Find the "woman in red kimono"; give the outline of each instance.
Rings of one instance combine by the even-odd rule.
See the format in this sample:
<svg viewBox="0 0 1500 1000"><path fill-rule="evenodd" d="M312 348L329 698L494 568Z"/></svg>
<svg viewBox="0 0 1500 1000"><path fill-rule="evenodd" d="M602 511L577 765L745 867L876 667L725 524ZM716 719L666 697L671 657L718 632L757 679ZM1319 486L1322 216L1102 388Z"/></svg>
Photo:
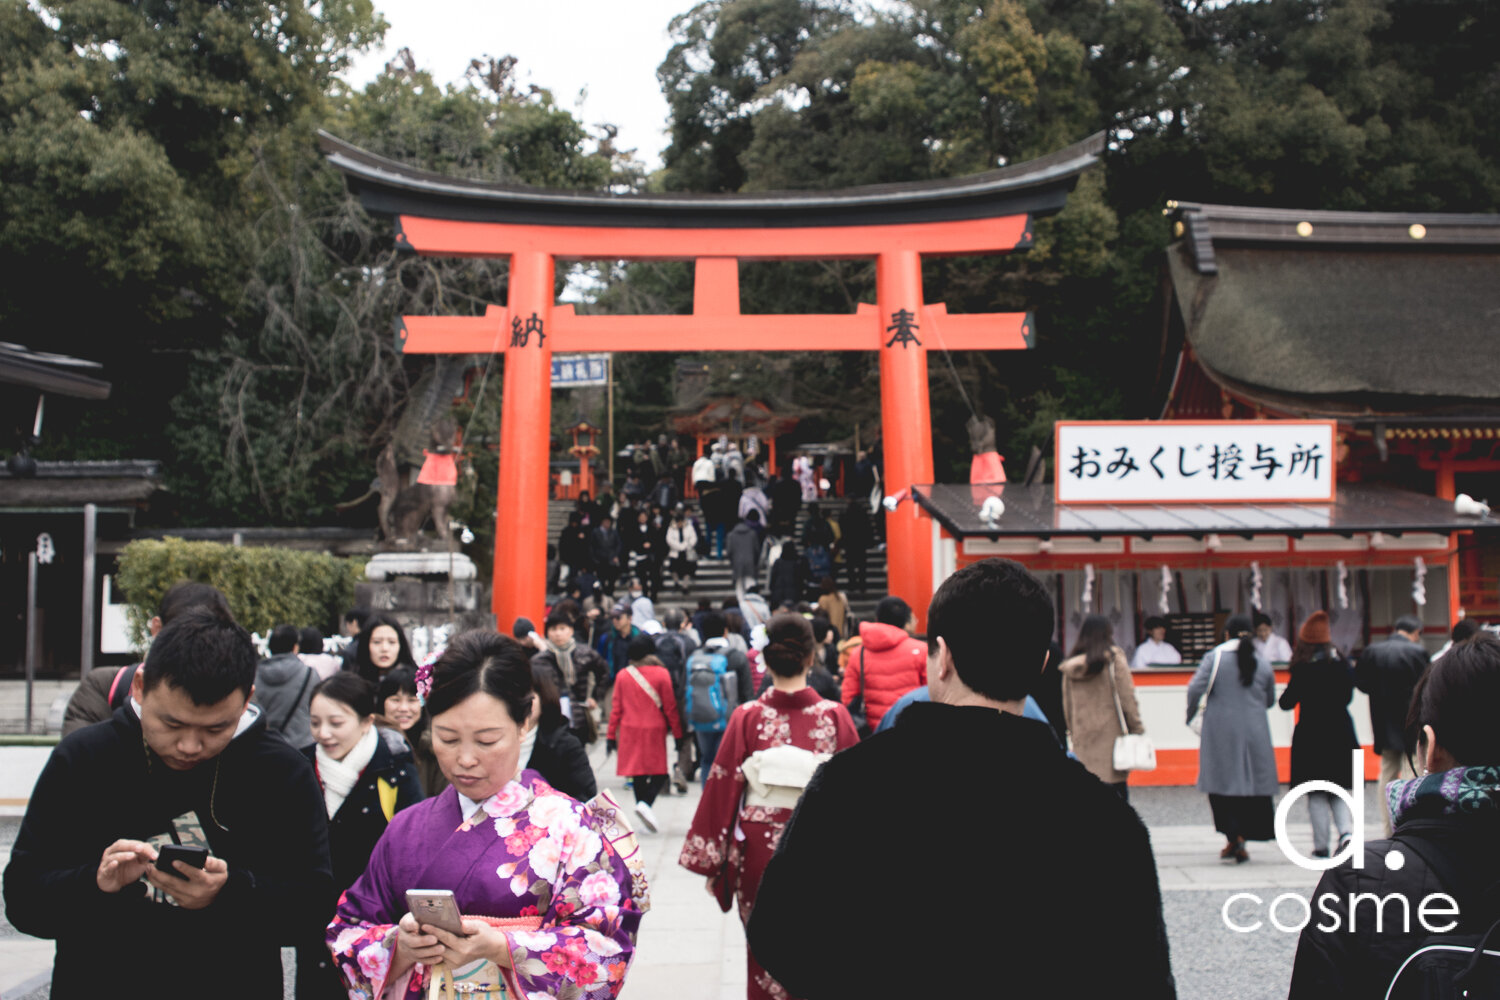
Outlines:
<svg viewBox="0 0 1500 1000"><path fill-rule="evenodd" d="M729 720L680 857L680 865L708 877L709 887L726 913L736 895L742 922L748 920L762 876L805 785L820 762L860 740L844 705L823 698L806 683L817 649L810 624L800 614L775 614L766 625L767 645L761 653L772 675L773 685L758 698L737 708ZM787 991L759 966L747 948L749 1000L788 997Z"/></svg>
<svg viewBox="0 0 1500 1000"><path fill-rule="evenodd" d="M636 802L635 812L647 829L655 833L658 827L651 804L667 784L668 765L665 741L669 729L677 743L680 755L684 734L670 675L655 654L655 644L650 636L643 635L632 640L628 649L629 666L616 677L607 733L607 749L618 749L617 775L631 777Z"/></svg>

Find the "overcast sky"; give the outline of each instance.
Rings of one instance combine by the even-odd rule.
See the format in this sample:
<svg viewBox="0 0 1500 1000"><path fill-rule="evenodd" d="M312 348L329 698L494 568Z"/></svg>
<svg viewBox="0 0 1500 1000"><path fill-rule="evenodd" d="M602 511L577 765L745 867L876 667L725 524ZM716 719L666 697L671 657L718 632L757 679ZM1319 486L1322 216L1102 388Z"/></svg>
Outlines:
<svg viewBox="0 0 1500 1000"><path fill-rule="evenodd" d="M384 48L356 60L348 78L357 87L373 79L398 48L410 48L419 66L443 83L460 81L472 57L514 55L518 60L518 82L549 88L560 105L570 109L587 125L609 122L619 127L618 148L632 149L650 170L659 167L668 111L654 74L670 46L666 29L672 17L693 7L693 0L428 0L374 0L390 25Z"/></svg>

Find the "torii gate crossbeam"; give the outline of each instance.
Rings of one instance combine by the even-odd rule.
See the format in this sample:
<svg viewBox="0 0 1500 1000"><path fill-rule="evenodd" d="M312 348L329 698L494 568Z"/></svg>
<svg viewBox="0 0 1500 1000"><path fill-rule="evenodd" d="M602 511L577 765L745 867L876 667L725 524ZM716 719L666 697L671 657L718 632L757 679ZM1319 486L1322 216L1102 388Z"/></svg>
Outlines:
<svg viewBox="0 0 1500 1000"><path fill-rule="evenodd" d="M948 314L945 304L923 302L921 275L922 256L1011 252L1029 246L1033 217L1059 210L1078 175L1102 150L1101 135L1037 161L957 181L769 196L602 196L459 181L401 167L324 135L323 148L371 210L396 215L398 241L421 255L510 257L508 302L477 317L402 317L397 324L397 345L406 353L505 353L493 605L499 623L538 615L545 601L545 553L550 447L552 351L879 350L886 493L933 480L926 350L1025 350L1033 341L1029 314ZM555 262L579 259L682 259L695 261L694 310L689 316L583 315L555 300ZM876 262L877 302L845 315L745 315L740 312L738 262L745 259L873 258ZM889 586L924 617L932 582L932 534L913 512L901 511L887 519Z"/></svg>

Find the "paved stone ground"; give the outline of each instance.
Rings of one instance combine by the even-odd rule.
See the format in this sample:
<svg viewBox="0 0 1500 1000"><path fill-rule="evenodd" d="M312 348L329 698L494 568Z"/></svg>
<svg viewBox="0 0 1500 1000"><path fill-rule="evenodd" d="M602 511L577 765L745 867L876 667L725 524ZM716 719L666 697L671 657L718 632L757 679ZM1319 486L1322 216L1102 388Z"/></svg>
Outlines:
<svg viewBox="0 0 1500 1000"><path fill-rule="evenodd" d="M1131 800L1152 831L1179 994L1185 1000L1272 1000L1286 996L1297 936L1276 931L1268 924L1256 934L1232 933L1222 922L1221 909L1231 892L1257 892L1267 904L1279 893L1293 891L1309 898L1317 878L1286 861L1273 843L1251 845L1252 862L1229 866L1216 858L1222 840L1212 830L1206 798L1191 788L1133 788ZM705 889L704 880L678 867L675 861L699 796L695 785L688 795L659 798L655 810L662 830L656 834L641 832L643 856L651 882L653 907L643 922L637 957L624 996L641 1000L738 1000L745 995L746 970L743 933L737 915L721 914ZM0 1000L46 1000L51 944L24 936L0 920ZM598 744L593 756L601 787L610 788L627 808L634 801ZM0 818L0 864L6 861L20 820ZM1308 854L1312 843L1301 805L1293 816L1293 833ZM1367 816L1379 817L1374 785L1366 785ZM1370 840L1380 837L1378 822L1365 828ZM1083 913L1077 933L1088 933L1089 919ZM1294 908L1282 910L1283 919L1296 919ZM1122 983L1122 995L1129 995L1129 984Z"/></svg>

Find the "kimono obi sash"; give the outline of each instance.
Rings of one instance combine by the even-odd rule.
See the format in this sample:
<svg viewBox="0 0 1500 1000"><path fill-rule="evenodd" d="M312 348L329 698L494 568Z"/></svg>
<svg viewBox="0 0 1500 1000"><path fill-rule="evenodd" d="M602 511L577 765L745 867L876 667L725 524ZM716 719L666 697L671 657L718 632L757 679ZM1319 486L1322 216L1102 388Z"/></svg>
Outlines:
<svg viewBox="0 0 1500 1000"><path fill-rule="evenodd" d="M789 744L755 751L740 766L746 779L745 806L790 810L796 807L802 793L818 766L831 757Z"/></svg>
<svg viewBox="0 0 1500 1000"><path fill-rule="evenodd" d="M510 992L504 972L492 961L480 960L452 970L444 963L428 969L427 1000L454 1000L460 996L468 1000L500 1000L515 995ZM543 921L540 915L500 918L479 916L465 918L481 920L493 927L511 931L539 931Z"/></svg>

